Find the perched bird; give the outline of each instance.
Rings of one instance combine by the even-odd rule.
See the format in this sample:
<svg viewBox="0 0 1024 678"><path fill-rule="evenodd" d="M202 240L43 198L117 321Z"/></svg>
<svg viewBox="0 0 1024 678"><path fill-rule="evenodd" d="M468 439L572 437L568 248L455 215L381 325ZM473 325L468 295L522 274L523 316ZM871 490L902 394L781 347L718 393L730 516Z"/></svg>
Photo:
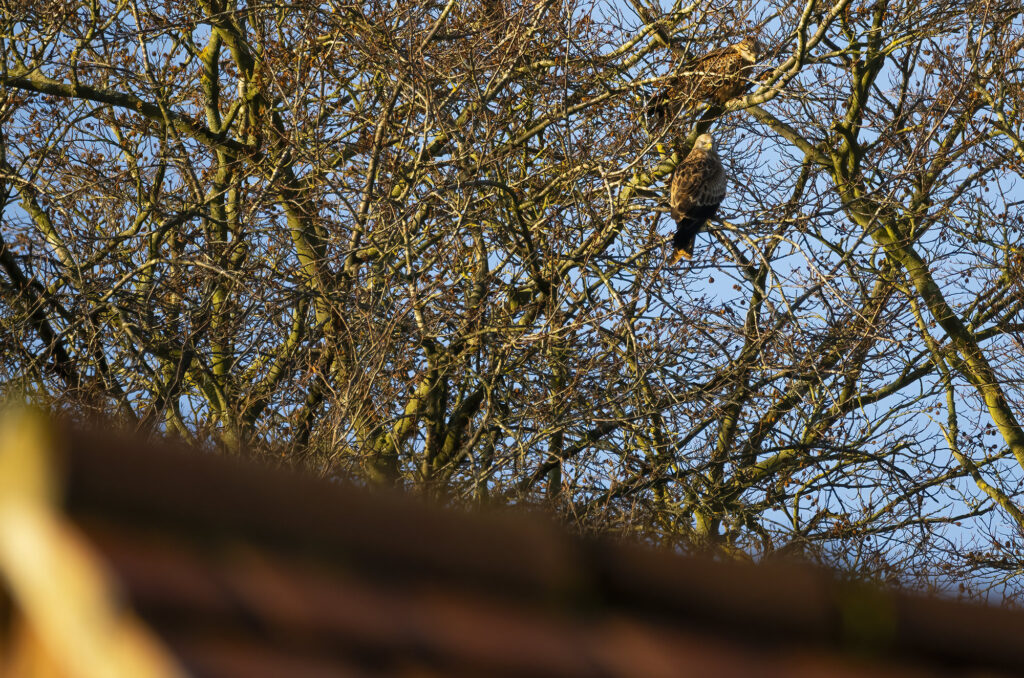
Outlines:
<svg viewBox="0 0 1024 678"><path fill-rule="evenodd" d="M659 126L672 119L682 109L691 108L704 100L721 105L745 92L752 83L753 70L762 50L758 41L751 37L736 44L714 50L680 67L667 86L648 100L645 113L650 124Z"/></svg>
<svg viewBox="0 0 1024 678"><path fill-rule="evenodd" d="M695 237L708 220L714 216L726 194L726 174L721 162L713 147L711 135L703 134L698 136L690 153L676 166L671 179L669 200L671 215L676 222L677 229L673 238L673 253L668 261L671 266L683 258L690 259L693 252Z"/></svg>

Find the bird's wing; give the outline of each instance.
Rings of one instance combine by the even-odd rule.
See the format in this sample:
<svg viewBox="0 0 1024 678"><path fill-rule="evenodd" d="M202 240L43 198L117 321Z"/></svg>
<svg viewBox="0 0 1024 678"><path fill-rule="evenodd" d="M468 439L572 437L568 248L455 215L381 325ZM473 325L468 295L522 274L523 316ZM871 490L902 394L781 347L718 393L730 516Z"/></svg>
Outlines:
<svg viewBox="0 0 1024 678"><path fill-rule="evenodd" d="M681 73L695 73L699 74L709 72L717 72L720 62L727 59L734 54L733 46L727 46L713 50L682 65L678 70Z"/></svg>
<svg viewBox="0 0 1024 678"><path fill-rule="evenodd" d="M672 176L669 199L672 217L677 221L687 212L694 202L694 195L700 184L700 174L697 170L696 164L688 157L676 167Z"/></svg>
<svg viewBox="0 0 1024 678"><path fill-rule="evenodd" d="M701 172L703 179L700 185L700 194L697 201L705 205L717 205L721 203L726 194L727 181L724 169L718 159L713 157L706 157Z"/></svg>
<svg viewBox="0 0 1024 678"><path fill-rule="evenodd" d="M717 159L704 155L695 157L689 156L675 168L670 188L670 204L684 212L690 205L704 205L721 202L725 194L725 183L724 171Z"/></svg>

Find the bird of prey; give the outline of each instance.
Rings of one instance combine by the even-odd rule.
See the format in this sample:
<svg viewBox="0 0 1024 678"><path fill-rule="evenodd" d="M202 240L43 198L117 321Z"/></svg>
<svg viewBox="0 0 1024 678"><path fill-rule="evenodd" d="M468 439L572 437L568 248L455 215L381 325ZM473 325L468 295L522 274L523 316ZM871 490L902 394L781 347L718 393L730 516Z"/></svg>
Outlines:
<svg viewBox="0 0 1024 678"><path fill-rule="evenodd" d="M726 174L721 162L713 147L711 135L703 134L698 136L691 151L676 167L671 178L669 200L671 216L676 221L677 229L673 238L673 252L668 263L674 266L681 258L691 259L696 235L710 218L714 216L726 194Z"/></svg>
<svg viewBox="0 0 1024 678"><path fill-rule="evenodd" d="M682 66L671 79L668 85L649 100L645 112L651 124L659 126L672 119L682 109L692 108L702 101L722 104L744 93L752 83L753 70L762 50L758 41L751 37L732 45L714 50Z"/></svg>

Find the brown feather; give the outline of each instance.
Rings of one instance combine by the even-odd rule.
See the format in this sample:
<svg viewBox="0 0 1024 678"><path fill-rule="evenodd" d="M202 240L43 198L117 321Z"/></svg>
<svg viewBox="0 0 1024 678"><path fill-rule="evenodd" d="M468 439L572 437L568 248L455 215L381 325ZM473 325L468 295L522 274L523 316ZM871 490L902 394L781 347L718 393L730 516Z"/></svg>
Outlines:
<svg viewBox="0 0 1024 678"><path fill-rule="evenodd" d="M650 100L646 109L647 117L655 124L661 124L672 118L682 109L691 108L704 101L721 105L741 95L751 86L755 63L761 48L755 39L749 38L736 44L714 50L682 66L667 86Z"/></svg>

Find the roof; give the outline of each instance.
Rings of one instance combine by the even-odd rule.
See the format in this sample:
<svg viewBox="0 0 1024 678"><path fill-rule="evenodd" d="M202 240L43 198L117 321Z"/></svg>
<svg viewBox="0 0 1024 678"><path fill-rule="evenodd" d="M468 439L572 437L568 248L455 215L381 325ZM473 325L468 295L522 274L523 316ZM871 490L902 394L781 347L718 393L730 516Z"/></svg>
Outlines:
<svg viewBox="0 0 1024 678"><path fill-rule="evenodd" d="M178 670L193 676L622 676L920 676L1024 674L1024 613L921 597L842 582L826 571L785 563L755 565L687 557L619 542L580 538L535 515L453 512L408 496L345 485L212 454L167 447L135 439L79 430L62 435L63 499L58 519L84 538L144 627ZM18 615L18 591L6 603Z"/></svg>

